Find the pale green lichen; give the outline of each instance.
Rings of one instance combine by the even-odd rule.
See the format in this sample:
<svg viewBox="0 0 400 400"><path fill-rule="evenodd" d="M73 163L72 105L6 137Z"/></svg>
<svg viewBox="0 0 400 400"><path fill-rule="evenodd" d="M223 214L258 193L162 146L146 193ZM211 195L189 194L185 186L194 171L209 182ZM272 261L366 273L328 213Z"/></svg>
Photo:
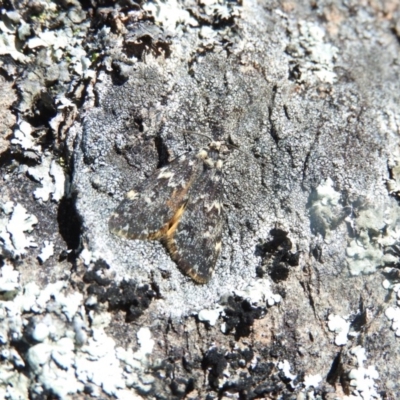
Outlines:
<svg viewBox="0 0 400 400"><path fill-rule="evenodd" d="M400 209L394 200L390 200L389 202L367 208L359 212L354 221L358 235L350 241L346 251L346 256L349 269L352 275L367 274L374 273L378 268L393 264L399 261L399 257L394 252L389 250L399 242L400 231L397 227L400 221Z"/></svg>

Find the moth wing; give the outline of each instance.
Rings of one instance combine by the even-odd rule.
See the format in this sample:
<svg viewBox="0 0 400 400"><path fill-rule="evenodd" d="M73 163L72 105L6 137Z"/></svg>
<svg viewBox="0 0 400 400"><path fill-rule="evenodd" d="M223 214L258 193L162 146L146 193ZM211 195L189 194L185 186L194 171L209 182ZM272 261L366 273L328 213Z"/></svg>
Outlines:
<svg viewBox="0 0 400 400"><path fill-rule="evenodd" d="M199 283L206 283L210 280L220 253L223 224L223 213L222 194L221 171L214 169L204 171L199 178L193 185L190 191L190 196L183 214L175 231L168 231L164 239L166 246L170 253L172 258L183 272Z"/></svg>
<svg viewBox="0 0 400 400"><path fill-rule="evenodd" d="M199 165L199 160L191 155L185 154L173 160L169 165L156 171L135 190L129 191L124 199L112 214L109 221L109 230L114 234L129 239L157 239L163 236L183 210L188 198L188 192L195 178Z"/></svg>

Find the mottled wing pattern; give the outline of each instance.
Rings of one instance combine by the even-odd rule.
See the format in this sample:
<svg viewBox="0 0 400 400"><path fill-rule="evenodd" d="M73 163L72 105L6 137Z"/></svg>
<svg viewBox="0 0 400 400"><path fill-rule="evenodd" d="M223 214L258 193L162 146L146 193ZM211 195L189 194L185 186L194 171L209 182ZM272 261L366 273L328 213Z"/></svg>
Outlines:
<svg viewBox="0 0 400 400"><path fill-rule="evenodd" d="M147 179L135 190L129 191L124 199L111 216L109 222L109 228L112 233L128 239L158 239L165 236L166 232L175 228L184 209L189 196L189 191L202 165L202 161L190 153L181 156L172 161L169 165L158 170Z"/></svg>
<svg viewBox="0 0 400 400"><path fill-rule="evenodd" d="M207 283L210 279L214 271L215 265L220 253L223 223L222 184L221 180L222 178L218 160L211 168L204 163L203 170L198 178L193 184L186 207L177 227L176 231L168 232L163 240L173 259L177 264L180 269L198 283Z"/></svg>

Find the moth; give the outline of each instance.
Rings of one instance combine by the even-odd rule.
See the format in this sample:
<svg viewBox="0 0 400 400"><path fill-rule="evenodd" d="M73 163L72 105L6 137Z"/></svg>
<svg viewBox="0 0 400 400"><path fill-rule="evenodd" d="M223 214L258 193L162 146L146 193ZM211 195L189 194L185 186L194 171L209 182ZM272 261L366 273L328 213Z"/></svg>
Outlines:
<svg viewBox="0 0 400 400"><path fill-rule="evenodd" d="M109 228L112 233L121 237L129 239L152 240L160 240L168 251L172 259L183 273L192 278L195 282L203 284L208 282L212 276L221 250L221 242L224 219L222 173L223 157L228 148L221 142L211 142L208 146L197 152L186 153L174 159L166 166L157 170L136 189L129 191L124 199L110 217Z"/></svg>

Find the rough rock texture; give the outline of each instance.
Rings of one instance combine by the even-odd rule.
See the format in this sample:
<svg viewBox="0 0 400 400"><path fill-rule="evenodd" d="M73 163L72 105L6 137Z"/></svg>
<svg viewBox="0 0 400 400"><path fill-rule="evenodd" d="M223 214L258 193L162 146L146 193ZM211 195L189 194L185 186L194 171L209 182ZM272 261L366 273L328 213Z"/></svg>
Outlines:
<svg viewBox="0 0 400 400"><path fill-rule="evenodd" d="M400 302L400 206L400 112L399 7L397 2L261 2L175 1L161 2L17 2L4 7L0 23L0 87L4 93L0 102L0 208L0 358L0 397L13 399L34 398L171 398L394 399L400 397L399 370ZM179 155L204 148L212 140L225 142L230 149L223 166L224 208L223 249L211 281L201 286L182 274L159 241L124 240L109 234L108 219L127 191L140 185L155 171Z"/></svg>

